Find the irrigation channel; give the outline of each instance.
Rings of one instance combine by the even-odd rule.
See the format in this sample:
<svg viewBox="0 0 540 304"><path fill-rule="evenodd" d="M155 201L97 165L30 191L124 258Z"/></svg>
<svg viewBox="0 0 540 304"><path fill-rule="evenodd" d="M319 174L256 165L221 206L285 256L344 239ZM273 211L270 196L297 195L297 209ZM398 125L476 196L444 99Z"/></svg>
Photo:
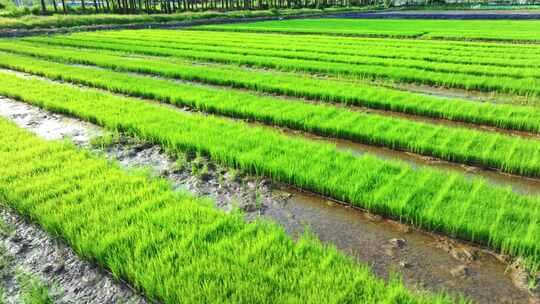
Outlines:
<svg viewBox="0 0 540 304"><path fill-rule="evenodd" d="M361 262L370 264L377 275L388 278L392 272L398 272L409 287L438 291L446 290L454 294L462 294L480 303L494 303L498 302L529 303L540 300L527 291L527 276L519 263L483 248L431 233L427 233L397 222L379 217L311 193L304 192L287 185L277 184L270 181L241 174L200 157L187 157L187 163L180 167L176 159L166 154L160 147L131 138L121 138L109 145L98 147L89 145L91 138L108 133L99 127L74 119L51 113L21 102L0 98L0 115L9 118L23 128L30 130L48 140L68 138L81 147L95 149L128 168L141 167L150 168L154 174L169 179L176 189L188 190L196 195L211 196L219 208L229 212L234 206L244 210L247 221L261 217L281 224L290 235L297 237L305 232L306 227L324 242L333 244L345 253L358 258ZM195 163L209 169L202 177L191 169ZM540 190L540 184L530 185L530 192ZM33 271L40 274L39 263L35 261ZM98 285L86 284L84 288L97 289ZM344 142L337 145L342 148L351 148ZM387 157L403 153L390 151ZM362 151L374 153L377 147L370 151L366 148ZM72 278L79 281L81 276ZM72 265L65 265L68 270Z"/></svg>
<svg viewBox="0 0 540 304"><path fill-rule="evenodd" d="M310 134L304 132L282 129L284 133L290 136L299 136L305 138L309 138L313 140L326 142L335 144L338 149L344 150L348 150L358 155L365 154L370 154L385 159L403 161L415 167L426 166L437 168L444 170L463 174L471 178L480 177L495 185L506 186L510 186L516 193L531 195L535 195L540 193L540 180L536 179L503 173L493 170L459 164L441 160L436 158L423 156L418 154L393 150L388 148L362 144L347 140L323 137Z"/></svg>
<svg viewBox="0 0 540 304"><path fill-rule="evenodd" d="M540 105L540 101L539 97L529 96L510 95L499 92L486 92L475 90L468 90L464 89L429 85L425 84L403 83L377 80L372 82L374 84L380 86L398 90L449 99L460 99L477 102L488 102L496 104L504 104L530 106L536 106Z"/></svg>

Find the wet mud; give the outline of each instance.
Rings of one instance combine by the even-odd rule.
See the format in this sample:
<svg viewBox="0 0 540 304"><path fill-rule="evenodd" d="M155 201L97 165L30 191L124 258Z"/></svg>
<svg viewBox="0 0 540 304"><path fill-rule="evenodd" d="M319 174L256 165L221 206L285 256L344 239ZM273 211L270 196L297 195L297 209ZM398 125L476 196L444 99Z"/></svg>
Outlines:
<svg viewBox="0 0 540 304"><path fill-rule="evenodd" d="M87 145L91 138L102 134L99 128L87 123L53 113L45 112L36 107L20 102L14 102L8 99L0 97L0 116L7 117L19 126L23 128L30 129L38 136L47 140L57 140L68 139L78 145Z"/></svg>
<svg viewBox="0 0 540 304"><path fill-rule="evenodd" d="M96 151L116 160L126 168L145 168L155 175L168 178L175 189L190 192L198 196L209 196L216 202L216 206L227 212L239 207L243 210L248 221L260 218L268 219L281 225L293 238L302 235L308 227L321 241L334 245L342 251L371 266L377 275L388 278L390 273L398 272L409 287L437 291L445 290L455 295L462 294L480 303L533 303L539 298L523 284L523 269L511 267L512 260L495 254L486 249L447 238L439 235L423 232L406 225L386 219L317 195L301 191L289 186L246 175L234 170L220 166L200 155L170 155L160 147L136 139L120 137L100 147L92 146ZM38 120L32 124L21 122L24 113L1 115L12 118L22 127L36 132L40 124L47 125L49 120L65 122L69 121L82 128L90 127L85 134L105 134L103 130L76 120L62 118L28 105L4 99L0 105L0 110L6 107L22 109L28 107L26 121ZM81 275L68 278L76 284L85 280L84 270ZM41 263L29 263L31 271L38 272ZM97 284L88 284L83 289L99 289ZM58 133L57 138L69 137L70 132ZM89 139L81 141L79 145L89 147ZM18 221L25 227L28 223Z"/></svg>
<svg viewBox="0 0 540 304"><path fill-rule="evenodd" d="M404 91L450 99L454 99L454 98L477 102L488 102L498 104L505 104L523 106L540 106L540 98L533 96L525 96L501 93L497 92L484 92L476 90L470 90L437 86L433 86L421 84L381 81L376 81L376 84L387 87Z"/></svg>
<svg viewBox="0 0 540 304"><path fill-rule="evenodd" d="M376 274L388 278L391 272L399 273L407 285L437 291L445 290L453 294L460 293L479 303L526 303L536 299L536 295L528 290L526 286L514 284L511 273L506 274L508 267L497 255L487 250L450 239L445 237L416 230L409 226L352 208L344 206L325 198L282 186L289 199L282 203L288 214L287 218L279 218L278 222L284 225L289 233L296 234L302 231L302 226L308 226L322 241L334 244L344 252L369 264Z"/></svg>
<svg viewBox="0 0 540 304"><path fill-rule="evenodd" d="M504 173L495 169L484 168L451 162L432 157L404 151L395 150L388 148L379 146L363 144L343 139L330 138L300 131L284 128L272 127L288 136L336 145L337 150L348 151L356 155L369 154L382 159L405 162L415 168L427 167L435 169L439 169L448 172L453 172L461 174L469 178L481 178L493 185L506 187L510 187L514 192L525 195L535 195L540 194L540 179L531 178L510 174ZM254 125L262 125L257 123L251 123Z"/></svg>
<svg viewBox="0 0 540 304"><path fill-rule="evenodd" d="M7 303L21 303L20 295L21 291L13 276L8 275L22 271L35 276L49 285L50 290L49 294L55 303L148 303L144 298L136 294L125 284L116 281L107 273L91 263L81 260L71 248L50 236L34 224L30 223L10 210L3 207L0 210L0 219L10 226L11 234L0 234L0 242L6 250L3 254L8 257L9 263L4 269L9 268L4 274L2 281L5 287L5 299Z"/></svg>

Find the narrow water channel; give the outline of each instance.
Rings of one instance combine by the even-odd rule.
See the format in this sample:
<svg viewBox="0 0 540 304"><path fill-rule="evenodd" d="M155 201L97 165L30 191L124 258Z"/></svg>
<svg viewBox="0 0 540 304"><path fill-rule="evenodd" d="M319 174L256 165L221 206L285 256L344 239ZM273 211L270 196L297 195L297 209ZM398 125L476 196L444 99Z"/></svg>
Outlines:
<svg viewBox="0 0 540 304"><path fill-rule="evenodd" d="M298 236L307 226L321 241L332 244L347 254L369 264L377 275L387 278L392 271L402 276L405 283L412 288L416 287L437 291L445 290L455 295L462 294L480 303L529 303L529 293L514 286L511 276L506 273L507 265L503 263L494 255L478 247L468 245L443 237L413 229L408 226L335 203L313 194L304 193L287 186L282 186L272 191L277 194L283 193L291 197L281 205L279 212L272 208L266 211L263 215L281 224L292 236Z"/></svg>
<svg viewBox="0 0 540 304"><path fill-rule="evenodd" d="M511 189L519 194L530 195L535 195L540 194L540 179L529 178L505 173L498 171L465 165L446 161L413 153L394 150L388 148L362 144L353 141L319 136L304 132L282 128L278 128L282 133L292 137L302 138L314 141L327 143L335 145L338 150L349 151L357 155L369 154L382 159L400 161L404 162L416 168L423 167L428 167L462 174L470 178L482 178L494 185L513 188Z"/></svg>

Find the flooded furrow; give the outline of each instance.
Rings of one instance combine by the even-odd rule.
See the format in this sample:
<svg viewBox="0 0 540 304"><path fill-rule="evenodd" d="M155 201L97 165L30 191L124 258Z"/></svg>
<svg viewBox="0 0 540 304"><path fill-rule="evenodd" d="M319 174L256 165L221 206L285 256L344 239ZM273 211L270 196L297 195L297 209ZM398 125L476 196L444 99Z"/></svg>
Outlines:
<svg viewBox="0 0 540 304"><path fill-rule="evenodd" d="M422 84L394 82L396 83L377 81L377 84L388 88L431 96L449 99L461 99L481 103L488 102L496 104L504 104L522 106L540 106L540 97L528 96L515 95L497 92L486 92L475 90L470 90L440 86L434 86Z"/></svg>
<svg viewBox="0 0 540 304"><path fill-rule="evenodd" d="M469 178L482 178L494 185L506 187L511 187L513 191L525 195L535 195L540 194L540 179L530 178L501 172L494 169L484 168L445 161L434 157L426 156L410 152L395 150L388 148L379 146L363 144L348 140L334 138L316 135L311 133L252 122L248 122L254 126L262 126L278 130L288 136L335 145L337 149L344 151L349 151L356 155L370 154L381 159L405 162L414 168L427 167L437 169L448 172L453 172L461 174Z"/></svg>
<svg viewBox="0 0 540 304"><path fill-rule="evenodd" d="M321 241L334 245L343 252L371 266L377 275L386 278L393 272L400 273L408 287L436 291L445 290L455 295L462 294L479 303L527 303L538 300L521 282L516 281L508 260L486 249L415 229L409 226L350 207L314 194L301 191L293 187L246 175L215 163L203 156L191 155L179 155L174 157L165 153L161 147L134 139L121 138L117 142L99 149L99 153L116 160L125 168L140 167L150 168L155 174L169 179L175 189L187 190L198 196L209 196L216 202L216 206L227 212L236 208L242 209L248 221L260 218L268 219L281 225L293 238L302 235L308 227ZM22 127L40 134L39 125L50 125L49 120L67 121L62 117L23 103L0 98L0 109L19 108L18 113L1 111L0 115L14 120ZM77 128L89 129L83 134L97 134L106 132L96 126L69 119L76 122ZM48 138L64 138L74 133L53 131ZM90 136L78 145L87 146Z"/></svg>
<svg viewBox="0 0 540 304"><path fill-rule="evenodd" d="M290 234L297 234L306 226L323 241L333 244L346 253L368 263L378 275L387 278L394 272L400 274L407 286L439 291L445 290L455 295L460 293L479 303L528 303L529 298L534 299L525 288L514 283L511 275L506 275L507 265L501 262L500 257L486 250L441 236L416 230L406 225L342 205L313 194L306 193L287 186L281 186L274 193L282 192L290 198L282 205L288 214L285 218L281 215L268 212L264 214L281 223Z"/></svg>

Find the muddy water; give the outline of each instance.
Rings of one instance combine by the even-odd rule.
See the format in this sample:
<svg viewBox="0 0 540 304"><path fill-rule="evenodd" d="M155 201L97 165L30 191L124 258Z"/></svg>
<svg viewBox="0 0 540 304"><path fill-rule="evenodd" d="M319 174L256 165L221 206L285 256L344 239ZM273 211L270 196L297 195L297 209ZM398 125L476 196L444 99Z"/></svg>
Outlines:
<svg viewBox="0 0 540 304"><path fill-rule="evenodd" d="M378 82L379 85L401 90L450 99L455 98L478 102L489 102L493 103L517 105L538 106L540 105L540 97L513 95L495 92L486 92L453 88L426 85L410 83L400 83Z"/></svg>
<svg viewBox="0 0 540 304"><path fill-rule="evenodd" d="M483 303L527 303L529 295L513 285L510 276L505 275L506 265L500 262L494 255L475 247L452 241L446 238L418 231L396 222L380 218L352 208L347 208L318 196L307 194L282 185L281 190L274 190L275 195L293 195L280 206L288 212L284 218L282 209L279 213L268 210L264 215L282 224L289 233L296 235L302 231L304 226L308 226L321 240L335 245L344 252L370 264L376 274L387 278L391 270L401 274L406 284L432 290L447 290L453 293L459 292L476 301Z"/></svg>
<svg viewBox="0 0 540 304"><path fill-rule="evenodd" d="M306 225L324 242L333 244L342 251L372 266L376 274L386 278L392 270L400 273L409 287L438 291L444 289L454 294L462 294L481 303L526 303L534 298L525 289L516 287L512 282L512 276L504 272L507 265L481 248L460 243L443 237L421 232L404 225L375 216L356 209L346 207L318 196L297 191L289 187L243 175L222 167L205 158L192 156L181 165L158 146L134 140L124 140L100 151L111 158L119 160L120 164L128 168L141 166L149 168L157 175L168 178L175 188L187 190L197 195L208 196L215 200L218 207L228 212L237 207L244 210L248 221L261 217L280 223L290 235L297 237L304 232ZM18 102L2 100L0 108L20 109L20 112L1 115L12 118L22 127L40 133L40 125L48 125L50 121L74 121L76 127L91 127L84 132L103 132L98 127L61 117ZM55 128L49 138L70 137L69 128ZM192 170L194 165L207 169L203 175ZM87 284L85 288L96 289L97 285ZM72 277L73 282L78 282L80 277Z"/></svg>
<svg viewBox="0 0 540 304"><path fill-rule="evenodd" d="M68 138L76 144L83 144L88 143L91 138L100 134L100 129L92 125L77 120L54 114L44 112L35 107L23 103L11 101L0 97L0 116L8 117L18 125L22 127L31 127L34 133L40 137L49 140L59 140Z"/></svg>
<svg viewBox="0 0 540 304"><path fill-rule="evenodd" d="M470 178L483 178L491 184L500 186L511 187L513 191L521 194L530 195L535 195L540 194L540 179L529 178L516 175L508 174L493 170L459 164L446 161L413 153L394 150L388 148L362 144L347 140L338 139L319 136L303 132L281 128L280 131L289 136L296 137L333 144L339 149L345 151L349 151L356 155L369 154L383 159L401 161L406 163L416 168L421 167L429 167L462 174Z"/></svg>

